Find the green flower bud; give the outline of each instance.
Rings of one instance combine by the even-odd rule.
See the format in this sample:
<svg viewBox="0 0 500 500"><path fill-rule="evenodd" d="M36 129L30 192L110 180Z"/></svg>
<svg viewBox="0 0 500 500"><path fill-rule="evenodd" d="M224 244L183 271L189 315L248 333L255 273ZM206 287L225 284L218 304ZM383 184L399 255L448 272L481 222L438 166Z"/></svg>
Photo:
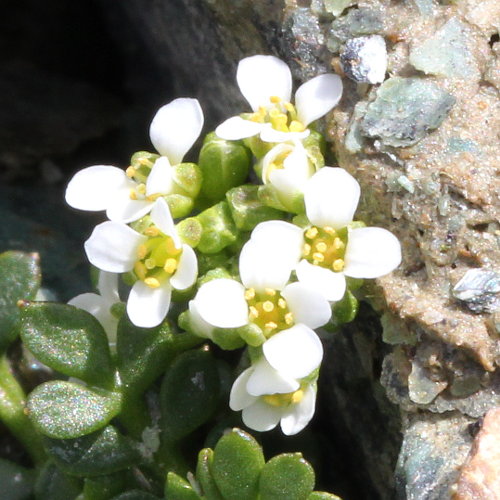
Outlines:
<svg viewBox="0 0 500 500"><path fill-rule="evenodd" d="M138 151L132 155L130 162L130 166L126 174L140 183L145 183L153 165L160 156L160 155L153 153L145 151Z"/></svg>
<svg viewBox="0 0 500 500"><path fill-rule="evenodd" d="M197 248L204 253L217 253L227 246L235 242L238 236L238 231L232 219L228 203L224 201L217 204L205 210L196 217L202 226L203 232Z"/></svg>
<svg viewBox="0 0 500 500"><path fill-rule="evenodd" d="M304 212L305 210L304 202L302 193L299 193L285 197L277 190L276 190L272 184L266 184L258 187L258 196L261 203L275 209L299 214Z"/></svg>
<svg viewBox="0 0 500 500"><path fill-rule="evenodd" d="M180 194L184 194L189 197L196 198L200 191L202 184L202 173L200 167L194 163L181 163L174 166L173 179L176 184L176 191Z"/></svg>
<svg viewBox="0 0 500 500"><path fill-rule="evenodd" d="M259 134L251 137L244 139L243 142L247 148L249 148L254 156L259 160L275 145L272 143L265 142L260 139Z"/></svg>
<svg viewBox="0 0 500 500"><path fill-rule="evenodd" d="M218 268L225 268L232 263L233 257L224 249L223 251L215 254L204 254L200 253L198 256L198 271L200 276L202 276L211 270ZM228 271L228 275L230 274Z"/></svg>
<svg viewBox="0 0 500 500"><path fill-rule="evenodd" d="M238 328L238 333L245 342L247 344L254 347L257 347L263 344L267 339L262 330L259 326L253 323L248 324Z"/></svg>
<svg viewBox="0 0 500 500"><path fill-rule="evenodd" d="M184 217L186 216L192 211L194 203L193 198L179 194L172 194L164 196L164 197L169 207L171 214L174 219Z"/></svg>
<svg viewBox="0 0 500 500"><path fill-rule="evenodd" d="M326 147L326 143L323 135L316 131L310 129L310 134L306 138L302 140L302 143L307 152L308 157L310 162L313 164L316 171L325 166L324 155Z"/></svg>
<svg viewBox="0 0 500 500"><path fill-rule="evenodd" d="M265 205L259 198L258 194L259 186L251 185L244 185L234 188L227 192L226 196L233 219L238 229L249 231L253 229L258 223L269 220L281 219L283 215L281 211Z"/></svg>
<svg viewBox="0 0 500 500"><path fill-rule="evenodd" d="M198 219L191 217L185 219L181 221L176 225L176 229L179 236L183 242L189 245L193 248L196 248L201 238L203 230L202 226Z"/></svg>
<svg viewBox="0 0 500 500"><path fill-rule="evenodd" d="M232 279L233 277L228 270L223 267L218 267L210 270L202 276L197 280L197 284L198 288L204 284L210 281L215 279L219 279L223 278Z"/></svg>
<svg viewBox="0 0 500 500"><path fill-rule="evenodd" d="M239 328L214 328L212 335L213 341L223 349L226 350L232 350L240 348L245 345L245 341L241 338L238 332Z"/></svg>
<svg viewBox="0 0 500 500"><path fill-rule="evenodd" d="M231 141L227 141L218 137L212 132L206 136L204 143L201 149L198 162L203 176L203 182L201 188L201 196L211 203L224 199L226 192L231 188L242 184L247 178L251 162L251 156L250 152L241 142Z"/></svg>

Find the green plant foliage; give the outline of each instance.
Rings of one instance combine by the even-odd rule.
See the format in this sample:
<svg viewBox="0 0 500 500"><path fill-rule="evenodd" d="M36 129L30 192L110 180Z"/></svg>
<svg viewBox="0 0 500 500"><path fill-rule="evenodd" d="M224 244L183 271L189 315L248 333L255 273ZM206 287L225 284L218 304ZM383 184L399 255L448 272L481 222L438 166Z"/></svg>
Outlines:
<svg viewBox="0 0 500 500"><path fill-rule="evenodd" d="M69 305L46 302L30 302L23 305L21 315L21 336L25 344L38 359L52 368L68 376L80 379L89 384L112 389L114 373L109 350L107 337L100 323L90 313Z"/></svg>
<svg viewBox="0 0 500 500"><path fill-rule="evenodd" d="M188 482L173 472L168 472L167 479L165 487L165 498L169 500L201 500L201 497L196 493Z"/></svg>
<svg viewBox="0 0 500 500"><path fill-rule="evenodd" d="M74 500L81 491L82 487L81 480L77 478L69 476L61 471L53 462L47 462L40 472L35 485L35 500Z"/></svg>
<svg viewBox="0 0 500 500"><path fill-rule="evenodd" d="M39 432L49 437L60 439L76 438L93 432L105 426L120 410L120 399L118 394L98 392L74 383L62 381L52 381L40 385L30 394L27 405L32 421Z"/></svg>
<svg viewBox="0 0 500 500"><path fill-rule="evenodd" d="M314 490L307 498L307 500L341 500L341 498L336 495L327 492L315 491Z"/></svg>
<svg viewBox="0 0 500 500"><path fill-rule="evenodd" d="M159 498L149 493L139 490L130 490L112 498L111 500L160 500Z"/></svg>
<svg viewBox="0 0 500 500"><path fill-rule="evenodd" d="M122 471L120 472L108 475L96 476L91 478L87 477L84 481L83 492L83 500L109 500L114 496L123 492L126 488L127 476Z"/></svg>
<svg viewBox="0 0 500 500"><path fill-rule="evenodd" d="M187 435L204 423L212 416L216 409L219 398L220 384L218 371L216 363L211 353L205 350L199 350L186 352L178 356L165 375L161 386L160 401L162 416L162 429L165 437L170 440L177 440Z"/></svg>
<svg viewBox="0 0 500 500"><path fill-rule="evenodd" d="M342 299L334 304L332 308L332 317L331 324L336 327L354 320L358 312L359 306L359 302L357 299L349 289L347 289Z"/></svg>
<svg viewBox="0 0 500 500"><path fill-rule="evenodd" d="M301 453L289 453L276 456L266 463L261 472L259 488L261 500L305 500L314 488L315 480L314 470L308 462L303 459Z"/></svg>
<svg viewBox="0 0 500 500"><path fill-rule="evenodd" d="M35 476L34 472L2 458L0 458L0 474L1 496L2 500L27 500L32 497Z"/></svg>
<svg viewBox="0 0 500 500"><path fill-rule="evenodd" d="M235 225L227 202L223 201L203 211L196 217L203 229L197 248L200 252L211 254L219 252L236 241L238 236L238 230Z"/></svg>
<svg viewBox="0 0 500 500"><path fill-rule="evenodd" d="M224 500L216 484L211 471L213 464L213 450L209 448L206 448L201 450L198 457L196 472L196 478L202 489L203 496L209 500Z"/></svg>
<svg viewBox="0 0 500 500"><path fill-rule="evenodd" d="M19 317L19 309L16 303L20 300L30 300L34 299L40 286L41 276L38 255L14 251L0 253L0 351L5 350L8 346L18 335L17 325Z"/></svg>

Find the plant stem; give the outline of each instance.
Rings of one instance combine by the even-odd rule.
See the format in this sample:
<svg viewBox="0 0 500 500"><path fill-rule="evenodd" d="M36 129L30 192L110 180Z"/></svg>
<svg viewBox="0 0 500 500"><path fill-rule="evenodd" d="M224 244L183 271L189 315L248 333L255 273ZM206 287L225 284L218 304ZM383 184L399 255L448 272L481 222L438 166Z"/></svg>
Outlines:
<svg viewBox="0 0 500 500"><path fill-rule="evenodd" d="M4 354L0 356L0 418L16 439L22 443L35 464L39 465L47 459L42 445L41 436L37 433L25 412L25 407L26 395L18 382L12 373L8 357Z"/></svg>

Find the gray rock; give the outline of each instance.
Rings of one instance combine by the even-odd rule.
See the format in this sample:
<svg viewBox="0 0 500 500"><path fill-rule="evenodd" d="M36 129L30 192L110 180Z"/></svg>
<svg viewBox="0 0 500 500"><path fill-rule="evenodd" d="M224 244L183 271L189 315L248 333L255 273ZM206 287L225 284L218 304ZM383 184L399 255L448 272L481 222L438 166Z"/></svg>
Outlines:
<svg viewBox="0 0 500 500"><path fill-rule="evenodd" d="M363 117L366 111L367 106L366 102L360 101L362 102L357 103L354 109L352 117L346 135L345 140L345 144L346 148L349 152L354 153L361 151L362 148L366 139L362 135L360 129L361 118Z"/></svg>
<svg viewBox="0 0 500 500"><path fill-rule="evenodd" d="M380 83L384 80L387 67L387 53L385 41L383 37L379 35L372 35L370 36L359 37L348 40L342 48L340 53L342 69L349 78L359 83Z"/></svg>
<svg viewBox="0 0 500 500"><path fill-rule="evenodd" d="M466 304L470 310L477 313L484 312L493 312L500 307L500 275L494 271L483 269L469 269L466 273L454 287L452 291L453 296Z"/></svg>
<svg viewBox="0 0 500 500"><path fill-rule="evenodd" d="M448 77L461 78L467 78L472 76L476 72L472 55L467 47L466 38L463 25L457 18L451 18L434 36L423 43L415 47L410 53L409 61L415 68L429 74Z"/></svg>
<svg viewBox="0 0 500 500"><path fill-rule="evenodd" d="M361 130L364 135L374 138L378 137L386 146L403 147L412 145L424 138L428 130L437 128L445 118L455 102L455 98L440 88L434 83L417 78L409 78L393 77L383 83L378 90L375 101L369 104L361 125Z"/></svg>
<svg viewBox="0 0 500 500"><path fill-rule="evenodd" d="M352 0L323 0L324 2L324 6L326 11L334 15L334 16L338 16L350 5L351 1Z"/></svg>
<svg viewBox="0 0 500 500"><path fill-rule="evenodd" d="M433 0L413 0L417 7L421 15L425 17L430 16L433 12L433 6L434 8Z"/></svg>

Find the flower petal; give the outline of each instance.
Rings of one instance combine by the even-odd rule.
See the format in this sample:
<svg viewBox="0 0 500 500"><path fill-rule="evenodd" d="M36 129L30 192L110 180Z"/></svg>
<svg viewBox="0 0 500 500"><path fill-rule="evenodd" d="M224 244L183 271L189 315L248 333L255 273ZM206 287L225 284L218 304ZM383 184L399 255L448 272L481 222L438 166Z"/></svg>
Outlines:
<svg viewBox="0 0 500 500"><path fill-rule="evenodd" d="M301 85L298 89L295 95L295 105L297 109L298 118L301 123L306 126L329 112L339 101L342 95L342 82L340 76L333 74L324 74L315 77Z"/></svg>
<svg viewBox="0 0 500 500"><path fill-rule="evenodd" d="M261 128L260 137L263 142L278 143L288 141L294 141L301 140L309 136L310 131L307 129L301 132L285 132L276 130L270 126L266 126Z"/></svg>
<svg viewBox="0 0 500 500"><path fill-rule="evenodd" d="M100 271L98 281L97 288L101 296L111 305L115 303L120 301L118 289L118 274L114 273L110 273L105 271Z"/></svg>
<svg viewBox="0 0 500 500"><path fill-rule="evenodd" d="M265 358L263 358L253 365L253 370L248 378L246 388L247 392L253 396L259 396L268 394L285 393L295 392L300 386L299 382L293 378L288 377L277 371L267 362Z"/></svg>
<svg viewBox="0 0 500 500"><path fill-rule="evenodd" d="M189 321L191 326L194 330L193 334L194 333L199 336L206 338L213 339L213 333L214 327L210 324L205 321L201 316L196 306L196 302L194 300L190 300L188 305L189 311Z"/></svg>
<svg viewBox="0 0 500 500"><path fill-rule="evenodd" d="M66 189L65 197L66 201L71 207L82 210L93 211L97 211L104 210L108 207L110 199L115 191L128 185L130 182L123 170L113 166L99 165L83 168L73 176Z"/></svg>
<svg viewBox="0 0 500 500"><path fill-rule="evenodd" d="M360 196L360 187L357 181L346 171L340 168L324 167L314 174L307 182L304 189L304 198L307 216L312 224L319 226L330 226L336 229L344 227L352 221Z"/></svg>
<svg viewBox="0 0 500 500"><path fill-rule="evenodd" d="M292 312L295 323L302 323L313 329L320 327L328 322L332 314L331 307L328 301L320 292L308 287L299 281L288 285L282 290L281 294L287 302L288 308Z"/></svg>
<svg viewBox="0 0 500 500"><path fill-rule="evenodd" d="M182 244L182 251L176 272L172 276L170 279L170 283L172 287L178 290L184 290L192 286L196 280L198 272L198 264L196 255L193 249L188 244Z"/></svg>
<svg viewBox="0 0 500 500"><path fill-rule="evenodd" d="M261 245L267 245L269 248L296 263L297 263L302 253L302 247L304 243L303 233L303 229L293 224L283 221L268 221L260 223L253 229L251 236L251 240L257 242Z"/></svg>
<svg viewBox="0 0 500 500"><path fill-rule="evenodd" d="M304 395L302 401L299 403L291 406L290 411L281 418L281 429L285 435L293 435L298 433L307 425L314 415L316 398L316 390L309 385L304 391Z"/></svg>
<svg viewBox="0 0 500 500"><path fill-rule="evenodd" d="M270 98L274 96L278 97L284 101L289 102L291 97L292 79L290 70L284 62L274 56L256 55L241 60L238 65L236 79L241 92L250 105L253 111L257 111L260 106L268 106L270 103Z"/></svg>
<svg viewBox="0 0 500 500"><path fill-rule="evenodd" d="M401 263L401 246L398 238L386 229L374 227L354 229L349 233L345 256L345 264L344 273L348 276L356 278L374 278L385 275L395 269Z"/></svg>
<svg viewBox="0 0 500 500"><path fill-rule="evenodd" d="M152 202L144 200L132 200L129 195L129 191L125 192L123 190L118 192L112 197L106 212L107 217L112 221L128 223L139 219L148 213L149 213L153 205Z"/></svg>
<svg viewBox="0 0 500 500"><path fill-rule="evenodd" d="M171 300L171 288L169 282L164 282L159 288L151 288L142 281L137 281L130 292L127 303L127 313L132 323L138 327L147 328L151 328L160 324L164 319L168 312Z"/></svg>
<svg viewBox="0 0 500 500"><path fill-rule="evenodd" d="M160 108L153 119L150 126L150 139L154 146L161 155L167 157L172 165L179 164L188 150L190 149L199 136L203 126L204 119L202 110L197 99L187 98L179 98Z"/></svg>
<svg viewBox="0 0 500 500"><path fill-rule="evenodd" d="M127 272L132 269L137 259L137 247L148 239L123 223L107 221L96 226L93 231L89 239L85 242L84 247L89 261L95 266L102 270L110 272L119 273Z"/></svg>
<svg viewBox="0 0 500 500"><path fill-rule="evenodd" d="M166 156L162 156L156 160L148 176L146 183L146 195L149 196L156 194L171 194L173 190L173 170L168 158Z"/></svg>
<svg viewBox="0 0 500 500"><path fill-rule="evenodd" d="M271 406L261 399L259 399L253 404L243 409L242 414L242 419L246 426L260 432L268 431L274 428L280 420L282 413L282 409L277 407Z"/></svg>
<svg viewBox="0 0 500 500"><path fill-rule="evenodd" d="M235 116L226 120L217 127L215 131L216 135L222 139L229 140L237 140L251 137L260 133L265 126L265 124L259 123L244 119L239 116Z"/></svg>
<svg viewBox="0 0 500 500"><path fill-rule="evenodd" d="M263 344L263 351L267 360L272 367L283 375L299 379L307 376L320 365L323 355L323 348L320 339L313 330L302 324L297 324L291 328L280 332L273 336Z"/></svg>
<svg viewBox="0 0 500 500"><path fill-rule="evenodd" d="M305 260L301 260L296 269L297 279L303 284L309 288L314 290L322 295L327 301L337 301L341 299L345 293L346 285L344 273L331 271L328 269L314 265Z"/></svg>
<svg viewBox="0 0 500 500"><path fill-rule="evenodd" d="M164 198L158 198L155 202L151 211L151 219L161 232L171 237L176 248L181 248L182 244L179 237L168 205Z"/></svg>
<svg viewBox="0 0 500 500"><path fill-rule="evenodd" d="M238 411L249 406L254 403L257 399L256 397L249 394L246 388L248 380L254 370L252 366L241 373L234 382L232 388L231 388L229 404L230 408L234 411Z"/></svg>
<svg viewBox="0 0 500 500"><path fill-rule="evenodd" d="M244 296L245 287L235 280L224 278L211 280L200 287L194 300L198 311L203 320L216 327L225 328L236 328L248 324L248 306Z"/></svg>

